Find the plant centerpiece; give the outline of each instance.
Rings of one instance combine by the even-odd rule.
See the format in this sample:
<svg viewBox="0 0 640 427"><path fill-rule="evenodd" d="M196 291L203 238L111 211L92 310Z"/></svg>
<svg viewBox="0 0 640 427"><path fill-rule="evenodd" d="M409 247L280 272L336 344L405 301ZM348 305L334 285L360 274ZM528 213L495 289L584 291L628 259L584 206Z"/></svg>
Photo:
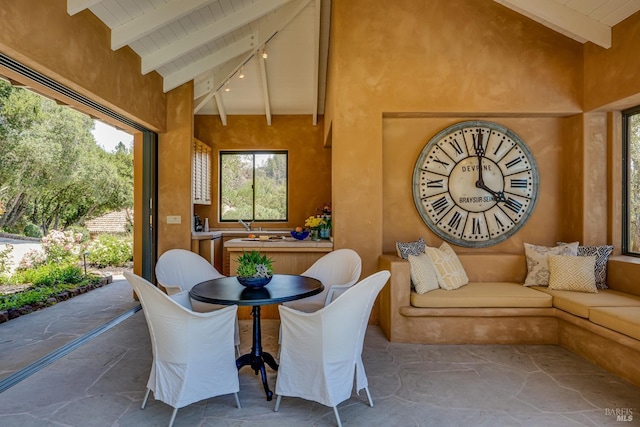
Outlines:
<svg viewBox="0 0 640 427"><path fill-rule="evenodd" d="M327 223L324 220L318 216L311 216L305 220L305 227L309 228L311 232L310 235L312 240L320 240L319 229Z"/></svg>
<svg viewBox="0 0 640 427"><path fill-rule="evenodd" d="M253 250L249 252L243 251L242 255L237 258L238 266L236 273L238 281L243 285L249 287L262 287L269 283L273 275L272 259L271 259L257 251Z"/></svg>

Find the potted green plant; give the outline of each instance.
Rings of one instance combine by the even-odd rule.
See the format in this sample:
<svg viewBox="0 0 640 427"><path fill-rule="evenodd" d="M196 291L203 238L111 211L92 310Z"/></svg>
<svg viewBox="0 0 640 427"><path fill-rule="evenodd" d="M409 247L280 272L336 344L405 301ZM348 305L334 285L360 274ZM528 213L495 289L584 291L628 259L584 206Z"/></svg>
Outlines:
<svg viewBox="0 0 640 427"><path fill-rule="evenodd" d="M239 282L245 286L250 287L258 287L265 286L271 280L273 273L272 259L262 254L258 251L253 250L249 252L243 250L243 254L237 257L238 266L236 271L236 275Z"/></svg>

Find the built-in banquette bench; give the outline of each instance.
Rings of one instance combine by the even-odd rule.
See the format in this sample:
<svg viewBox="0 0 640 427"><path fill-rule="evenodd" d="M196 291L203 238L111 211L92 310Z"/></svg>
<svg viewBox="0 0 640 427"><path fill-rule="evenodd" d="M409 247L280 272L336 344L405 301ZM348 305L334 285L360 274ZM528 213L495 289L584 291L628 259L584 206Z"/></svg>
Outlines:
<svg viewBox="0 0 640 427"><path fill-rule="evenodd" d="M380 325L390 342L440 344L559 344L640 387L640 260L630 260L626 257L611 257L608 262L608 289L593 293L548 290L542 287L523 287L527 271L525 256L516 254L458 254L469 280L469 284L455 290L438 289L422 294L411 291L410 264L396 255L386 254L379 258L379 268L391 271L390 281L380 294Z"/></svg>

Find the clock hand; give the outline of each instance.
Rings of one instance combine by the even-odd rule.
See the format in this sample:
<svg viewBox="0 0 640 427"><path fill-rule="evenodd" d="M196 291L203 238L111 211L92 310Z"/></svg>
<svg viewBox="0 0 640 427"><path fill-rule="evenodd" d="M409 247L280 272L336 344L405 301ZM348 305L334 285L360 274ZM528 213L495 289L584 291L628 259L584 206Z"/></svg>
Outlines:
<svg viewBox="0 0 640 427"><path fill-rule="evenodd" d="M475 184L477 188L483 189L491 194L494 198L496 202L502 202L506 201L506 199L503 192L498 192L494 191L485 185L483 180L482 163L482 158L484 155L484 150L482 146L482 134L479 134L476 143L476 154L478 158L478 179Z"/></svg>

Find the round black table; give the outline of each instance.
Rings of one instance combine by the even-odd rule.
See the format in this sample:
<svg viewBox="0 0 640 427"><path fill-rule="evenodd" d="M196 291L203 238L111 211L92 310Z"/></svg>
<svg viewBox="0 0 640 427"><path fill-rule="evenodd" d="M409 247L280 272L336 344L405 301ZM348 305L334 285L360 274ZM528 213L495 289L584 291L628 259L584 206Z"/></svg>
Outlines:
<svg viewBox="0 0 640 427"><path fill-rule="evenodd" d="M189 292L190 297L198 301L214 304L252 306L253 326L253 337L251 353L240 356L235 362L238 370L244 366L250 365L257 376L260 371L267 400L272 400L273 393L269 388L266 374L265 363L277 372L278 366L272 355L262 351L260 317L260 306L295 300L311 296L320 293L324 288L319 280L304 276L275 274L270 282L262 288L248 288L240 284L236 277L224 277L203 282L196 285Z"/></svg>

